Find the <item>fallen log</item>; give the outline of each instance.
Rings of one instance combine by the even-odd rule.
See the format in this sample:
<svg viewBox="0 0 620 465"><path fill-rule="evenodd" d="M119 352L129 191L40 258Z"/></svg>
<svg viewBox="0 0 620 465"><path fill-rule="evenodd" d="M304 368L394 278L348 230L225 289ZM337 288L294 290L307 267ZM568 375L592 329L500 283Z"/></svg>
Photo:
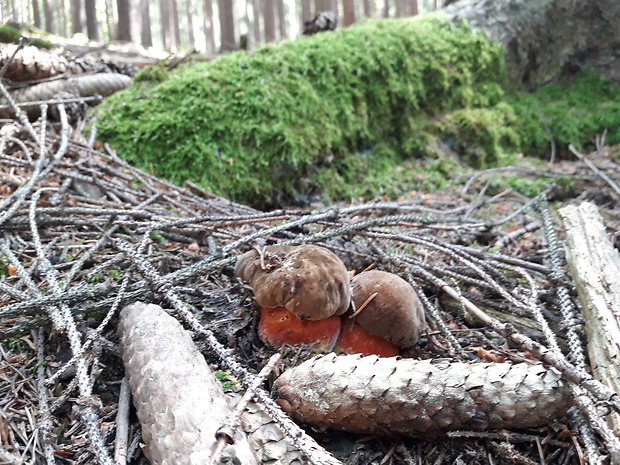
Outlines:
<svg viewBox="0 0 620 465"><path fill-rule="evenodd" d="M577 206L566 206L558 211L566 226L566 257L571 274L576 286L585 321L588 354L595 378L605 384L620 396L620 255L608 238L603 221L596 206L587 202ZM613 429L616 435L620 436L620 415L612 412L608 417L609 426Z"/></svg>

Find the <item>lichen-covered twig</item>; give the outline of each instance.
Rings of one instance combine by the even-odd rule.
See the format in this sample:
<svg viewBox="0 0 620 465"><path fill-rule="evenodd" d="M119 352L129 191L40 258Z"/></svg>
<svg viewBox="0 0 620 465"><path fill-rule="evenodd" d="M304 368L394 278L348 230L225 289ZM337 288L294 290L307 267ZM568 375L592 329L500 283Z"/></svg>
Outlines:
<svg viewBox="0 0 620 465"><path fill-rule="evenodd" d="M329 354L315 357L285 372L274 384L274 392L279 404L295 419L322 429L331 428L360 433L379 434L436 435L455 430L466 429L475 430L530 427L539 426L564 415L573 402L571 391L561 379L558 372L540 365L525 364L441 362L367 356Z"/></svg>

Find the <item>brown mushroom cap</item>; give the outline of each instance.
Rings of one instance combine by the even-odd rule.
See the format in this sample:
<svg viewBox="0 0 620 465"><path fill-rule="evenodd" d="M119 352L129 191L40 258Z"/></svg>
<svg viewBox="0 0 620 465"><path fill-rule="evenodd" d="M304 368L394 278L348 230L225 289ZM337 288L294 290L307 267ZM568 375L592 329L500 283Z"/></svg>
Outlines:
<svg viewBox="0 0 620 465"><path fill-rule="evenodd" d="M412 347L417 342L425 324L424 308L418 296L409 283L397 275L383 271L371 270L355 276L351 281L352 289L352 298L356 308L360 307L372 294L377 293L376 297L355 317L356 321L367 331L371 334L382 337L403 348Z"/></svg>
<svg viewBox="0 0 620 465"><path fill-rule="evenodd" d="M240 257L235 268L235 273L240 279L248 281L253 290L256 302L263 307L285 307L301 319L319 320L344 313L348 309L350 302L350 287L349 276L343 263L334 253L323 247L312 245L302 246L268 246L258 250L249 251Z"/></svg>

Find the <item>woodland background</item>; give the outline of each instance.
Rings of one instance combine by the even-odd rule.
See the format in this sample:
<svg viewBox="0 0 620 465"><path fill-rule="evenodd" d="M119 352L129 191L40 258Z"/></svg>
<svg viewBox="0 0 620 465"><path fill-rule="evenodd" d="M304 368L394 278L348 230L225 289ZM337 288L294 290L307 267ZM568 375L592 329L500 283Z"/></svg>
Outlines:
<svg viewBox="0 0 620 465"><path fill-rule="evenodd" d="M254 44L267 43L294 37L300 33L300 25L311 19L315 12L332 11L338 16L340 25L348 26L367 18L405 17L440 8L449 2L437 0L198 0L3 0L0 4L0 20L4 23L8 21L33 25L37 28L65 37L83 34L92 41L129 41L169 51L190 50L212 53L239 49L240 36Z"/></svg>

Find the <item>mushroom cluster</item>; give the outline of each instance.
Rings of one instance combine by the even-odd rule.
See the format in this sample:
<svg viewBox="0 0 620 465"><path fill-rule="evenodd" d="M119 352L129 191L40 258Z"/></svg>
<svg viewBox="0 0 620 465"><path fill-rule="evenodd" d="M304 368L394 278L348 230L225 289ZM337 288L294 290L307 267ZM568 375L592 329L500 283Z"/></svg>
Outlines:
<svg viewBox="0 0 620 465"><path fill-rule="evenodd" d="M417 341L424 324L423 306L414 290L405 280L394 274L381 271L366 271L352 278L339 257L329 250L316 245L290 246L273 245L254 249L244 254L238 259L235 269L236 276L249 284L253 291L256 303L260 306L259 337L267 344L278 346L285 344L312 344L318 351L371 354L386 356L398 355L400 348L412 347Z"/></svg>

